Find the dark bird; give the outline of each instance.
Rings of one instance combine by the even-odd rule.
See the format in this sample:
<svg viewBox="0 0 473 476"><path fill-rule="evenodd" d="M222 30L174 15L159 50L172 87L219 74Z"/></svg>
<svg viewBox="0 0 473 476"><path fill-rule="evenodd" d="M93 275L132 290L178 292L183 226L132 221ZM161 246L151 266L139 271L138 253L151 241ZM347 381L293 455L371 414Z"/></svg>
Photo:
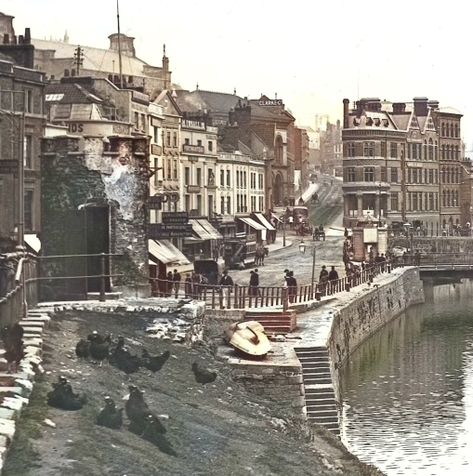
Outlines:
<svg viewBox="0 0 473 476"><path fill-rule="evenodd" d="M164 365L170 356L170 351L165 351L163 354L156 356L151 355L145 348L142 352L142 360L144 367L153 372L159 371Z"/></svg>
<svg viewBox="0 0 473 476"><path fill-rule="evenodd" d="M7 361L8 365L8 373L15 372L17 367L24 355L23 344L23 336L24 332L23 327L16 323L12 326L4 327L1 332L1 336L4 344L5 352L4 357Z"/></svg>
<svg viewBox="0 0 473 476"><path fill-rule="evenodd" d="M216 372L208 371L210 370L200 367L195 361L192 365L192 370L194 374L196 382L204 385L215 381L217 374Z"/></svg>
<svg viewBox="0 0 473 476"><path fill-rule="evenodd" d="M81 409L86 402L86 397L83 395L79 395L74 393L71 386L68 382L66 378L61 376L58 380L58 382L52 384L53 390L47 394L48 400L48 405L64 410L72 411Z"/></svg>
<svg viewBox="0 0 473 476"><path fill-rule="evenodd" d="M138 371L141 365L141 360L138 356L131 354L128 350L124 345L124 338L120 338L115 348L112 352L109 360L111 364L115 366L120 370L128 374Z"/></svg>
<svg viewBox="0 0 473 476"><path fill-rule="evenodd" d="M108 358L109 354L109 349L111 341L111 336L109 335L105 336L105 337L98 334L92 334L90 341L90 356L94 359L100 361L104 360L104 359Z"/></svg>
<svg viewBox="0 0 473 476"><path fill-rule="evenodd" d="M113 429L121 429L123 422L123 408L117 409L115 403L111 397L107 396L105 398L105 406L101 410L97 416L96 420L96 424L102 426L107 427Z"/></svg>
<svg viewBox="0 0 473 476"><path fill-rule="evenodd" d="M125 411L127 416L131 423L133 423L136 425L140 425L144 428L145 420L147 415L151 413L148 406L144 400L143 392L133 385L129 386L130 393L127 400L125 406Z"/></svg>
<svg viewBox="0 0 473 476"><path fill-rule="evenodd" d="M146 421L144 430L142 435L143 439L148 441L157 446L159 450L171 456L177 457L177 454L173 448L171 444L164 435L166 432L165 428L156 416L152 414L146 416Z"/></svg>
<svg viewBox="0 0 473 476"><path fill-rule="evenodd" d="M88 358L90 354L90 346L91 342L88 340L84 339L80 339L77 344L75 350L77 357L82 358Z"/></svg>

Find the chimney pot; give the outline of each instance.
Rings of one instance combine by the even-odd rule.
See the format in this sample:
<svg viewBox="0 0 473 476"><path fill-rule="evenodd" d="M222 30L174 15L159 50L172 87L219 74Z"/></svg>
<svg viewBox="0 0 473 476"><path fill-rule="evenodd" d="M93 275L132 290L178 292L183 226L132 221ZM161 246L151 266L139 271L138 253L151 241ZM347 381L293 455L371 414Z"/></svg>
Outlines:
<svg viewBox="0 0 473 476"><path fill-rule="evenodd" d="M30 28L25 28L24 38L25 44L30 44L31 42L31 33Z"/></svg>

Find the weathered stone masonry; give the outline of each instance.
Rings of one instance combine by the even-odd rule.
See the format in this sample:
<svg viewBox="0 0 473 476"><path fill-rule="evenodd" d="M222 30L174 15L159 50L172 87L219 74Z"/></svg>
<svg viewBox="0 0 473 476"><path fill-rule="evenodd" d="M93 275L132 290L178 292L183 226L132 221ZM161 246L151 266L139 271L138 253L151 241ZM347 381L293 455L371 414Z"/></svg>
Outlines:
<svg viewBox="0 0 473 476"><path fill-rule="evenodd" d="M423 285L417 268L407 268L398 277L379 286L374 286L372 290L354 299L341 308L335 311L328 343L328 348L331 359L331 372L336 395L338 395L339 370L351 353L368 338L412 305L423 303L424 299Z"/></svg>
<svg viewBox="0 0 473 476"><path fill-rule="evenodd" d="M149 184L146 166L147 162L147 137L82 137L63 136L43 139L42 150L42 213L44 224L42 233L43 255L73 254L84 253L87 249L87 239L78 239L87 233L82 215L87 207L109 207L108 238L108 252L124 255L119 259L111 260L110 274L123 274L123 277L112 278L111 283L114 290L126 291L133 289L133 293L148 294L148 255L146 231L146 210L145 205L149 192ZM71 271L64 262L47 262L43 270L50 275Z"/></svg>

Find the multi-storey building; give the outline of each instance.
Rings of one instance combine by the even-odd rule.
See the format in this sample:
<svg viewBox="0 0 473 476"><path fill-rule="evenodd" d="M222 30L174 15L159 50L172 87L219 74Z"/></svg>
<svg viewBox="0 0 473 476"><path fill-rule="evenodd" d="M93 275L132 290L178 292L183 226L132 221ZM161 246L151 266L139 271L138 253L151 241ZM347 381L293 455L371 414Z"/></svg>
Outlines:
<svg viewBox="0 0 473 476"><path fill-rule="evenodd" d="M24 202L23 231L29 234L37 234L41 228L40 197L40 142L45 125L44 104L44 88L46 83L44 74L33 69L33 47L30 43L30 29L26 29L25 34L13 39L6 33L0 46L0 212L0 248L8 249L19 239L18 232L21 231L19 194L20 190L18 165L22 154L24 166ZM9 22L11 26L11 17L6 17ZM0 20L6 20L4 15Z"/></svg>
<svg viewBox="0 0 473 476"><path fill-rule="evenodd" d="M366 98L358 101L351 111L348 99L344 100L343 145L343 160L344 222L347 227L369 218L389 222L410 222L415 228L420 227L430 232L438 232L444 227L466 223L472 200L464 193L462 205L460 199L462 182L470 184L470 173L462 153L460 134L460 114L449 109L440 109L438 101L430 101L426 98L414 98L413 103L398 103L382 102L376 98Z"/></svg>
<svg viewBox="0 0 473 476"><path fill-rule="evenodd" d="M183 186L180 191L181 197L182 209L192 215L212 218L216 212L216 164L218 155L217 150L217 128L210 125L210 119L198 116L191 118L182 119L181 137L182 143L180 173L183 178Z"/></svg>

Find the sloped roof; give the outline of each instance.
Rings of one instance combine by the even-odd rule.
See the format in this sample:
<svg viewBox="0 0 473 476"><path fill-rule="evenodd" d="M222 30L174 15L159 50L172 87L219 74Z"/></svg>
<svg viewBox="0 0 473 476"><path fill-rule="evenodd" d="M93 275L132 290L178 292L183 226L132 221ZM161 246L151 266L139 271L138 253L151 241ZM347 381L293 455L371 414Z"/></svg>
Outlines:
<svg viewBox="0 0 473 476"><path fill-rule="evenodd" d="M104 102L101 98L85 89L81 85L72 83L55 83L51 84L48 84L45 89L45 98L46 102L54 102L68 104L79 104L100 103Z"/></svg>
<svg viewBox="0 0 473 476"><path fill-rule="evenodd" d="M406 114L391 114L391 117L393 121L396 125L397 129L402 130L407 130L409 125L411 116L413 114L409 113L404 113Z"/></svg>
<svg viewBox="0 0 473 476"><path fill-rule="evenodd" d="M87 46L82 46L84 56L82 68L86 70L101 71L118 74L119 56L117 51L109 49L104 49ZM55 50L54 58L68 58L73 59L75 50L78 45L57 41L44 40L36 39L30 40L37 50ZM137 58L122 54L122 71L124 75L140 76L144 76L143 68L147 63Z"/></svg>
<svg viewBox="0 0 473 476"><path fill-rule="evenodd" d="M240 97L234 94L233 94L200 90L191 91L180 90L182 91L176 91L177 95L177 99L176 100L181 110L187 112L194 112L206 110L210 112L217 113L227 114L231 109L235 107Z"/></svg>

